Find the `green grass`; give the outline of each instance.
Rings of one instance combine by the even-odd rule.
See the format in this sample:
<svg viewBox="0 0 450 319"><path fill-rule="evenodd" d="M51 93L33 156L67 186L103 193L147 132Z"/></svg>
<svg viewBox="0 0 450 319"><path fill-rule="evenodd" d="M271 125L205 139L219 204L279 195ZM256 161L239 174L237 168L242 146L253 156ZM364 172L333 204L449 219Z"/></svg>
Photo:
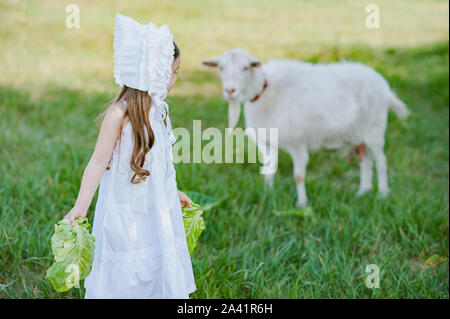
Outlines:
<svg viewBox="0 0 450 319"><path fill-rule="evenodd" d="M449 197L449 73L448 1L379 1L385 13L380 31L372 35L357 21L364 13L364 4L352 1L337 2L242 1L242 11L220 0L201 7L200 1L160 2L146 6L141 0L129 7L124 3L108 6L106 1L93 2L80 1L82 28L77 31L64 29L64 6L54 2L16 2L11 0L0 4L2 23L0 30L0 244L0 298L79 298L83 292L56 293L45 278L45 271L51 264L50 238L55 224L74 204L83 170L92 152L98 134L93 119L108 103L117 89L113 84L111 50L113 15L118 11L132 16L143 22L154 16L158 23L167 22L182 45L184 74L170 98L173 126L192 129L192 120L201 119L203 128L212 126L224 129L227 123L226 104L220 96L220 84L213 72L201 69L199 61L234 46L244 47L261 58L290 57L316 62L329 62L344 59L366 62L382 73L402 100L411 108L412 116L403 123L390 113L386 141L391 194L383 200L374 192L362 197L355 197L359 180L359 168L336 153L312 153L306 181L312 214L287 215L275 213L293 208L296 199L291 158L282 151L274 189L265 188L258 164L176 164L180 189L194 190L226 200L204 216L207 225L192 259L198 289L191 298L449 298ZM380 289L367 289L364 277L366 264L377 264L381 271ZM264 36L272 24L269 7L274 18L280 19L279 35ZM247 32L238 33L242 18ZM82 31L89 27L96 27L93 32ZM92 219L94 204L87 215Z"/></svg>

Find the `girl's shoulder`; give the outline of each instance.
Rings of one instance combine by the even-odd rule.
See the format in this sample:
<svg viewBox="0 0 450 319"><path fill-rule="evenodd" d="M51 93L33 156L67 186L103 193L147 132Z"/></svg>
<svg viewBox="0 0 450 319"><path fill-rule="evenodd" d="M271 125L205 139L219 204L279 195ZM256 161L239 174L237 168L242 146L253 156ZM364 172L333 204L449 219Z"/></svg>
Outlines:
<svg viewBox="0 0 450 319"><path fill-rule="evenodd" d="M111 104L106 111L106 113L110 113L112 117L121 122L123 122L122 125L126 124L127 120L125 117L125 115L127 107L126 102L125 102L121 100Z"/></svg>
<svg viewBox="0 0 450 319"><path fill-rule="evenodd" d="M121 117L125 114L127 107L127 105L125 101L124 100L120 100L118 101L113 103L108 107L108 111L110 111L114 113L116 115Z"/></svg>

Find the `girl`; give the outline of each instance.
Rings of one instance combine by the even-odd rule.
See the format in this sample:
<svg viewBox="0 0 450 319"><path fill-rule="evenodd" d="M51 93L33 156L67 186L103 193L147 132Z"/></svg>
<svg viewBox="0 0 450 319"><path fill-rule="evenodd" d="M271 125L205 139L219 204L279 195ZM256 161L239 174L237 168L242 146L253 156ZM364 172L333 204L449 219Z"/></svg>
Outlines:
<svg viewBox="0 0 450 319"><path fill-rule="evenodd" d="M182 219L181 205L191 206L191 200L183 193L177 190L176 175L172 160L172 145L175 139L172 130L165 97L176 81L176 73L180 63L180 52L167 25L157 28L153 24L141 25L128 17L117 15L114 38L114 74L117 84L124 86L115 101L106 111L94 152L84 172L78 197L73 208L66 216L73 225L76 218L84 217L99 183L99 194L95 209L93 233L96 239L94 259L91 272L85 281L86 298L185 298L196 289Z"/></svg>

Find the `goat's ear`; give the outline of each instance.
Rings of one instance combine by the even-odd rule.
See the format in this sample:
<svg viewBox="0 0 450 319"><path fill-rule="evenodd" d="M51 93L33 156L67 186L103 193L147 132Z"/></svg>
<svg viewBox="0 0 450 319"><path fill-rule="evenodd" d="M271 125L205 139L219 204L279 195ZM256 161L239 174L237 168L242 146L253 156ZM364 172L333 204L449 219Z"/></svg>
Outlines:
<svg viewBox="0 0 450 319"><path fill-rule="evenodd" d="M251 62L250 66L253 67L260 67L261 66L261 62L259 61L255 61Z"/></svg>
<svg viewBox="0 0 450 319"><path fill-rule="evenodd" d="M214 58L209 60L206 60L202 61L202 64L207 67L217 67L219 63L219 57Z"/></svg>

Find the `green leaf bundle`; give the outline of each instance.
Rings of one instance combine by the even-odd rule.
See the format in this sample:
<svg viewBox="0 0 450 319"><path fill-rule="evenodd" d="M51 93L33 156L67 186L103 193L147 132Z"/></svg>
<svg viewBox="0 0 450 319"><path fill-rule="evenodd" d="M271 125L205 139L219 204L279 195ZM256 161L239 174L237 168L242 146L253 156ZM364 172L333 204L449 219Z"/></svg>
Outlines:
<svg viewBox="0 0 450 319"><path fill-rule="evenodd" d="M205 229L205 225L203 217L202 218L203 211L198 204L193 203L191 208L185 205L182 209L182 213L185 230L186 237L189 253L192 253L195 249L197 245L199 237L204 230Z"/></svg>
<svg viewBox="0 0 450 319"><path fill-rule="evenodd" d="M47 271L47 277L56 291L61 292L67 291L73 287L79 287L80 281L86 278L91 270L94 253L94 246L95 238L89 231L89 224L87 218L78 218L74 227L67 218L58 222L55 226L55 231L51 239L52 250L55 261Z"/></svg>

